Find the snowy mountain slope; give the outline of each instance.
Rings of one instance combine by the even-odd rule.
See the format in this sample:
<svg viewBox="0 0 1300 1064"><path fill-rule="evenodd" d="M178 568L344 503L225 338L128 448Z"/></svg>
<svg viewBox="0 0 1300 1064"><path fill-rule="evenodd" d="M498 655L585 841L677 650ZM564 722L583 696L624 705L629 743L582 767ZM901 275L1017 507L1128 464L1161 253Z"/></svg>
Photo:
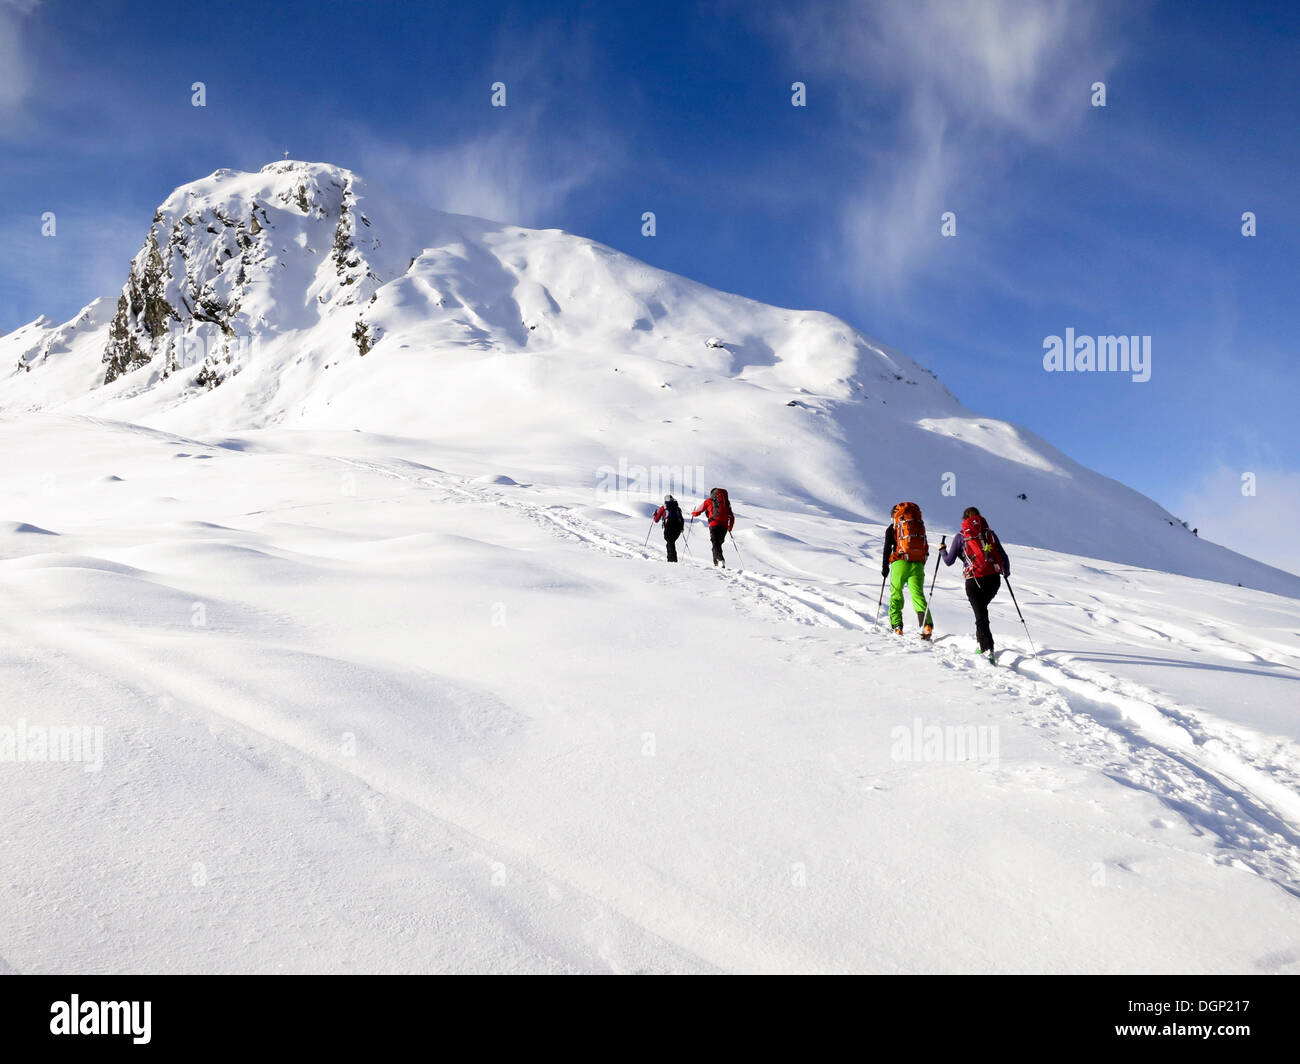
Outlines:
<svg viewBox="0 0 1300 1064"><path fill-rule="evenodd" d="M1008 541L1300 596L1300 579L1195 539L1157 504L1080 466L1029 432L967 411L926 371L826 314L770 307L707 288L571 234L501 225L402 203L340 167L284 160L251 175L225 170L176 190L160 207L118 299L93 305L76 336L34 359L32 345L51 331L43 321L0 339L0 410L80 412L204 436L268 427L359 430L430 441L450 453L493 454L527 480L539 477L594 496L609 491L610 470L646 471L632 491L652 486L690 494L724 482L745 499L787 511L882 519L893 501L915 498L939 530L955 522L963 506L977 502Z"/></svg>
<svg viewBox="0 0 1300 1064"><path fill-rule="evenodd" d="M0 955L12 971L1295 971L1300 963L1300 730L1293 713L1300 607L1291 599L1030 549L1018 553L1019 592L1041 654L1030 660L1008 602L994 603L994 627L1012 668L985 668L970 657L968 611L948 570L934 599L941 642L930 648L873 625L878 560L860 555L861 524L744 503L731 572L702 566L698 527L677 568L642 546L649 501L575 497L563 483L511 484L490 453L448 461L441 447L354 433L250 432L204 441L139 426L46 414L0 421L0 447L43 458L6 467L0 545L0 729L60 724L103 727L102 767L6 759Z"/></svg>

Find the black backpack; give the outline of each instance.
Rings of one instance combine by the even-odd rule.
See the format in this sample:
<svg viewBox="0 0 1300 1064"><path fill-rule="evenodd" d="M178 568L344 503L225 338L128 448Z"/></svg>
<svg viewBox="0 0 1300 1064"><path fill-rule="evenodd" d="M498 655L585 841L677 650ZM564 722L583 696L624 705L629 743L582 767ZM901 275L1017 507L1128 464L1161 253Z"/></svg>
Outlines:
<svg viewBox="0 0 1300 1064"><path fill-rule="evenodd" d="M663 519L666 530L675 530L680 531L684 526L684 517L678 503L674 500L664 503L665 514Z"/></svg>

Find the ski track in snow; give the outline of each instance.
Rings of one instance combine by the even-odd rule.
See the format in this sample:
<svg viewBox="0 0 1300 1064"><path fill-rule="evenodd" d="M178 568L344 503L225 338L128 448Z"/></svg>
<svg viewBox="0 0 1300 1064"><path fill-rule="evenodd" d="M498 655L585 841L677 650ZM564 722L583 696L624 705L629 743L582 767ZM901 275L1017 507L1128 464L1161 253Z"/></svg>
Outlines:
<svg viewBox="0 0 1300 1064"><path fill-rule="evenodd" d="M987 665L960 648L953 636L940 636L929 647L917 640L901 641L878 622L870 605L784 576L745 569L741 552L738 566L715 572L742 608L757 608L794 623L863 631L869 653L932 654L943 667L966 673L977 686L1002 694L1015 706L1011 716L1029 727L1057 729L1073 763L1100 770L1118 783L1152 794L1184 819L1196 834L1214 835L1220 847L1218 862L1246 868L1300 898L1300 767L1278 755L1267 759L1250 749L1259 742L1230 725L1166 703L1159 694L1140 685L1050 657L1032 657L1004 642L998 666ZM567 505L534 503L489 490L467 478L435 477L424 467L336 458L340 462L382 476L415 483L467 501L494 503L605 554L639 560L660 561L659 552L630 541ZM1172 641L1180 636L1194 644L1205 637L1168 625L1164 630ZM688 546L682 546L683 564L693 563ZM1029 585L1019 585L1022 595L1039 593Z"/></svg>

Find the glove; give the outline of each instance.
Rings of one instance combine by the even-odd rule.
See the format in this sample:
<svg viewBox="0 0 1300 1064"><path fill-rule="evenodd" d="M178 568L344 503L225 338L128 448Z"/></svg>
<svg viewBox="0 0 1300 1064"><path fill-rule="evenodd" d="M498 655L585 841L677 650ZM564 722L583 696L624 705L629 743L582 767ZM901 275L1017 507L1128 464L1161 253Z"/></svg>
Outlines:
<svg viewBox="0 0 1300 1064"><path fill-rule="evenodd" d="M888 577L889 566L886 561L882 566L881 572L882 574L882 578Z"/></svg>

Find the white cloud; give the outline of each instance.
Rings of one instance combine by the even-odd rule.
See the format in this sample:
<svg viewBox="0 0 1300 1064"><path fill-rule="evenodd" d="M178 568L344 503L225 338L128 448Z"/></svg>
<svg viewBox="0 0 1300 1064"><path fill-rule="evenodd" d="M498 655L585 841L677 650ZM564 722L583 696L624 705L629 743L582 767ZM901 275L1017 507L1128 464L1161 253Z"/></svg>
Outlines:
<svg viewBox="0 0 1300 1064"><path fill-rule="evenodd" d="M1038 135L1060 123L1062 98L1045 90L1071 74L1089 37L1089 9L1074 0L922 0L918 2L854 6L856 12L870 16L865 26L859 25L852 39L859 41L872 64L892 78L904 81L918 97L930 97L951 114L968 116L986 126L1003 126L1028 135ZM1082 80L1073 96L1082 101L1088 82Z"/></svg>
<svg viewBox="0 0 1300 1064"><path fill-rule="evenodd" d="M1064 140L1085 115L1091 82L1104 79L1112 60L1097 43L1093 8L1080 0L881 0L871 3L828 0L771 18L767 27L785 43L798 70L811 69L838 98L844 119L853 130L861 181L841 205L841 246L834 250L858 281L899 285L924 269L937 244L941 214L998 194L997 181L1011 159L1028 147Z"/></svg>
<svg viewBox="0 0 1300 1064"><path fill-rule="evenodd" d="M1200 536L1276 567L1300 574L1300 558L1295 549L1295 535L1300 526L1300 471L1254 466L1238 469L1219 464L1207 472L1200 484L1183 495L1173 510L1192 527L1197 528ZM1243 474L1254 474L1254 495L1243 495Z"/></svg>

